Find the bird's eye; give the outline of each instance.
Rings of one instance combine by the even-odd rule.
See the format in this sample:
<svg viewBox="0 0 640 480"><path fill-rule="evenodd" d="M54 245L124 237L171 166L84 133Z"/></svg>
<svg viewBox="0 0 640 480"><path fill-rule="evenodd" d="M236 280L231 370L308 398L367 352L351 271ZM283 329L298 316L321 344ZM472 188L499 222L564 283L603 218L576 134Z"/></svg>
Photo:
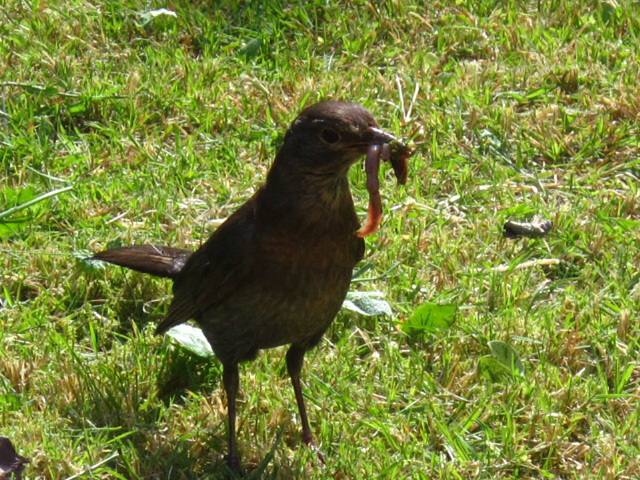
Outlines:
<svg viewBox="0 0 640 480"><path fill-rule="evenodd" d="M335 130L330 128L324 128L320 133L320 138L326 143L330 144L334 144L338 142L341 138L340 134Z"/></svg>

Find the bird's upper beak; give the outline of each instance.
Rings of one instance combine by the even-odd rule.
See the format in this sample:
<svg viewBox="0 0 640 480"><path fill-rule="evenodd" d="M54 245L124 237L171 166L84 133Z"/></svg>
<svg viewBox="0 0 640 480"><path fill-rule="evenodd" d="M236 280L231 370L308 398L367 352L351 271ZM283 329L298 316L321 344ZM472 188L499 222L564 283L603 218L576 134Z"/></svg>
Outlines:
<svg viewBox="0 0 640 480"><path fill-rule="evenodd" d="M376 126L369 126L363 131L359 135L358 141L351 144L349 148L364 154L372 145L382 145L398 141L397 137L387 132Z"/></svg>
<svg viewBox="0 0 640 480"><path fill-rule="evenodd" d="M399 140L395 136L383 130L376 126L370 126L367 130L363 136L365 141L369 145L374 145L378 144L380 145Z"/></svg>

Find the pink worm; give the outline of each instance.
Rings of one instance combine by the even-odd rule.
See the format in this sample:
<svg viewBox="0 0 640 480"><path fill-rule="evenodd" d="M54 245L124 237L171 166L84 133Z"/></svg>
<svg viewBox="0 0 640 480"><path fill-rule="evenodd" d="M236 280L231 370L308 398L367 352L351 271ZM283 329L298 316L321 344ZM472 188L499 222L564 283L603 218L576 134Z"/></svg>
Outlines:
<svg viewBox="0 0 640 480"><path fill-rule="evenodd" d="M365 162L365 170L367 177L367 189L369 193L369 199L368 216L366 224L356 233L361 239L374 233L379 229L382 219L382 203L379 191L379 181L378 174L380 166L380 160L383 154L388 151L388 143L383 146L379 145L371 145L368 150Z"/></svg>
<svg viewBox="0 0 640 480"><path fill-rule="evenodd" d="M359 237L364 238L376 232L380 227L382 220L382 203L379 191L379 172L381 159L390 162L399 183L406 184L408 173L408 159L414 153L410 148L401 144L394 144L393 148L389 143L370 145L365 162L365 170L367 177L367 189L369 193L369 202L367 223L356 233Z"/></svg>

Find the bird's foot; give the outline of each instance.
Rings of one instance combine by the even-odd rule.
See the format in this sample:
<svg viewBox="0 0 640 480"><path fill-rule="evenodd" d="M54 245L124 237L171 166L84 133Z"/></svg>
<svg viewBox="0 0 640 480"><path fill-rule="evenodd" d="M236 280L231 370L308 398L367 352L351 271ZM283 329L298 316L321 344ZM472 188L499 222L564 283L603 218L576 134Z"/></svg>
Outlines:
<svg viewBox="0 0 640 480"><path fill-rule="evenodd" d="M326 465L325 457L323 453L319 448L319 447L314 444L312 436L309 434L307 435L303 434L303 443L314 452L315 452L320 462L324 465Z"/></svg>
<svg viewBox="0 0 640 480"><path fill-rule="evenodd" d="M308 446L317 454L318 459L322 465L326 465L326 462L325 457L322 451L316 446L312 444Z"/></svg>

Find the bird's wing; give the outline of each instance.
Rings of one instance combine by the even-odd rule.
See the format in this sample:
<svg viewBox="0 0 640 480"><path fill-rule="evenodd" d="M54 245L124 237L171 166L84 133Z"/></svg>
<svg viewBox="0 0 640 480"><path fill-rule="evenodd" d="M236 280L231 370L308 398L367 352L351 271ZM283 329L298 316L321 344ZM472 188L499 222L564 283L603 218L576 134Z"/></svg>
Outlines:
<svg viewBox="0 0 640 480"><path fill-rule="evenodd" d="M255 228L255 202L251 199L223 223L200 249L191 256L174 282L174 296L167 316L157 327L156 334L161 334L173 327L190 319L197 318L205 311L228 298L231 294L246 278L251 268L250 260Z"/></svg>

